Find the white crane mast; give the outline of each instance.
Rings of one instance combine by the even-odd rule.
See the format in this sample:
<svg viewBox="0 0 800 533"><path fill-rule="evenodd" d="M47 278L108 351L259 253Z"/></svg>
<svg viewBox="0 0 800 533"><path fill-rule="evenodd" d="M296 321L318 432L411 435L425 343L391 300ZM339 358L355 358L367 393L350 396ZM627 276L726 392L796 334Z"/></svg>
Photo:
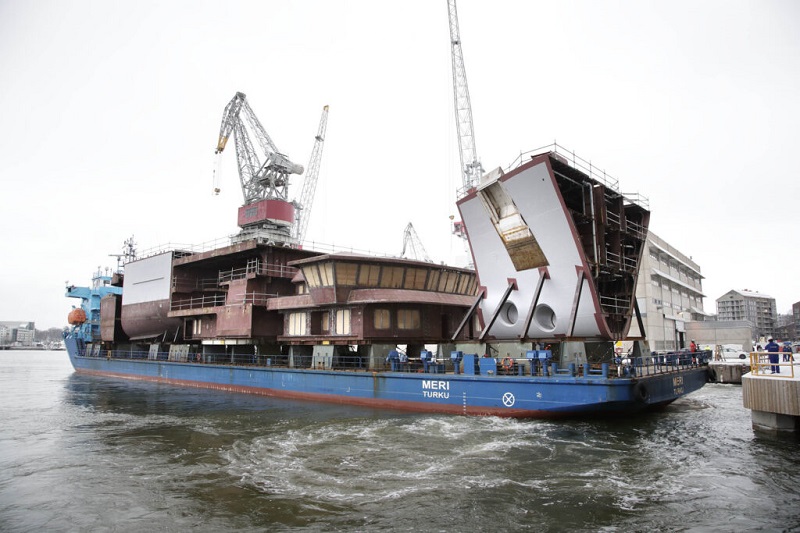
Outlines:
<svg viewBox="0 0 800 533"><path fill-rule="evenodd" d="M468 190L477 186L483 174L483 168L477 155L473 125L472 112L461 44L455 0L448 0L448 7L452 62L453 85L456 123L457 128L463 188L459 193L459 197L464 196Z"/></svg>
<svg viewBox="0 0 800 533"><path fill-rule="evenodd" d="M324 106L308 167L299 201L295 202L296 212L296 216L293 231L293 235L298 245L302 244L304 240L310 214L310 210L313 203L319 172L327 124L328 111L329 107Z"/></svg>

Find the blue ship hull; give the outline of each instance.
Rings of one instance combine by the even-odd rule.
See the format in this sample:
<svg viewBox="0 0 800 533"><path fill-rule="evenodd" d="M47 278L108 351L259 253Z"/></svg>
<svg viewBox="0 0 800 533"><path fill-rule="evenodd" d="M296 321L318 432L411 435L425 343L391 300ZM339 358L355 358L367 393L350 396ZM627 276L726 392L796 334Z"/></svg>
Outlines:
<svg viewBox="0 0 800 533"><path fill-rule="evenodd" d="M482 375L324 370L164 361L84 356L75 339L67 338L66 343L71 362L78 373L146 381L251 394L421 412L525 418L550 418L571 416L632 414L667 405L678 398L701 388L707 379L706 367L688 367L636 378L610 377L601 374L577 375L522 376Z"/></svg>

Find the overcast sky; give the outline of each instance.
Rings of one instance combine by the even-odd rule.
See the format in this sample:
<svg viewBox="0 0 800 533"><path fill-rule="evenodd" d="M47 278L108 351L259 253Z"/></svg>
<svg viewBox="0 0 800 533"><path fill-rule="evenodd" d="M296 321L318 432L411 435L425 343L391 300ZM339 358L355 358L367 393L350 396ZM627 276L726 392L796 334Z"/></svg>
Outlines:
<svg viewBox="0 0 800 533"><path fill-rule="evenodd" d="M446 0L366 1L138 1L0 0L0 222L3 236L0 267L0 320L35 321L37 328L62 327L74 301L64 297L65 281L85 286L96 268L113 266L125 239L134 236L140 250L166 243L199 243L237 233L236 214L242 199L233 149L225 151L220 196L212 195L214 154L222 112L237 90L242 92L281 152L307 166L323 105L331 105L319 183L308 228L308 240L382 253L400 254L405 226L412 221L431 258L457 262L464 248L448 231L460 175L454 114ZM651 230L701 265L706 311L716 312L715 300L730 289L748 289L772 296L783 314L800 298L798 229L800 98L800 1L493 1L461 0L457 5L478 151L486 170L511 163L519 153L556 141L619 180L622 192L638 192L650 199ZM300 180L289 196L299 196Z"/></svg>

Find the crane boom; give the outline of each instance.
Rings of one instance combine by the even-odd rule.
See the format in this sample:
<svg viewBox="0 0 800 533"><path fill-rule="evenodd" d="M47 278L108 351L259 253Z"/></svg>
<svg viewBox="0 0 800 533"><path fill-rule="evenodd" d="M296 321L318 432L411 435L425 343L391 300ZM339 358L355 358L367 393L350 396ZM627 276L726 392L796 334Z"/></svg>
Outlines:
<svg viewBox="0 0 800 533"><path fill-rule="evenodd" d="M455 114L459 145L459 150L463 187L458 196L464 196L468 190L477 186L483 173L483 168L477 155L471 106L462 50L459 29L456 6L456 0L448 0L448 8L451 48Z"/></svg>
<svg viewBox="0 0 800 533"><path fill-rule="evenodd" d="M234 134L240 178L245 204L249 204L264 199L287 200L289 174L303 174L303 166L295 164L279 151L250 107L244 93L238 92L224 108L216 154L222 153L231 134ZM263 163L254 147L246 126L254 135L264 156Z"/></svg>
<svg viewBox="0 0 800 533"><path fill-rule="evenodd" d="M431 263L432 261L429 256L415 230L411 222L409 222L404 231L404 237L403 248L400 257L403 258L407 258L407 250L413 259L420 260Z"/></svg>
<svg viewBox="0 0 800 533"><path fill-rule="evenodd" d="M328 111L329 107L325 105L323 110L308 167L299 202L295 202L296 212L296 216L293 231L297 244L302 244L304 240L306 231L308 225L311 207L313 203L319 172L327 124Z"/></svg>

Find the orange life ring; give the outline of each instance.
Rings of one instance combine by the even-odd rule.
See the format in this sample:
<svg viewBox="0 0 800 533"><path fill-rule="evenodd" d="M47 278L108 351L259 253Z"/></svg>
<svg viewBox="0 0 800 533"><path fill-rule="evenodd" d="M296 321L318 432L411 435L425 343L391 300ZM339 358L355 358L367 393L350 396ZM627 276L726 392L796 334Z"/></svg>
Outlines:
<svg viewBox="0 0 800 533"><path fill-rule="evenodd" d="M509 371L513 368L513 360L509 357L507 357L502 360L501 364L504 369L508 372Z"/></svg>

